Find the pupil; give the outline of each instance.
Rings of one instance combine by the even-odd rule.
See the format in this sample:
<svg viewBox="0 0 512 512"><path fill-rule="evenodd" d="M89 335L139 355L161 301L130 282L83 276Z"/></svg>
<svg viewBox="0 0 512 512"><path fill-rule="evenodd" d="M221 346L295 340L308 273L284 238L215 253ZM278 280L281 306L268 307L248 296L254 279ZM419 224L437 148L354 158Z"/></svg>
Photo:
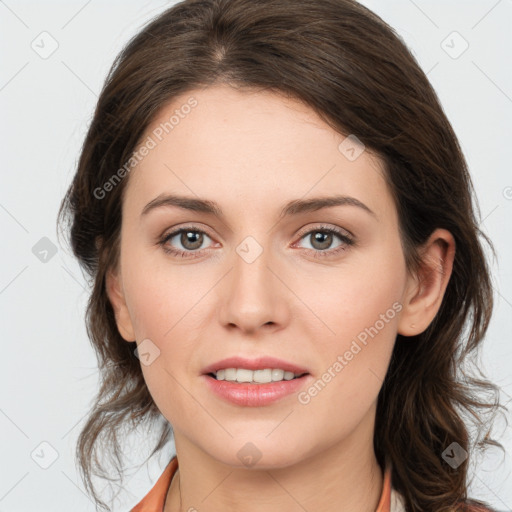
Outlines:
<svg viewBox="0 0 512 512"><path fill-rule="evenodd" d="M321 245L316 249L325 249L329 247L331 245L332 241L332 233L328 233L316 232L313 238L314 240L313 246L315 247L315 244L318 243ZM322 239L324 239L323 243Z"/></svg>
<svg viewBox="0 0 512 512"><path fill-rule="evenodd" d="M183 232L181 238L181 242L183 246L191 250L199 248L202 244L202 234L194 232ZM194 239L195 238L198 240L194 241Z"/></svg>

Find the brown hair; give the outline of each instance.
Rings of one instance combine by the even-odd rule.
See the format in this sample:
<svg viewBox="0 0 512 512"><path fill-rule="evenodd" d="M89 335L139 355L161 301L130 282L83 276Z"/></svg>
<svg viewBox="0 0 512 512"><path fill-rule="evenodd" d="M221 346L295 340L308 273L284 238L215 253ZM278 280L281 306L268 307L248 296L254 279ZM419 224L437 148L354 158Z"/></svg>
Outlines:
<svg viewBox="0 0 512 512"><path fill-rule="evenodd" d="M454 470L441 455L453 441L472 454L474 446L501 445L489 437L491 421L500 408L498 388L479 373L473 359L491 318L493 299L489 270L479 238L491 243L479 229L474 208L474 193L467 166L454 132L427 77L396 32L371 11L352 0L184 0L159 15L128 43L115 61L105 83L79 158L77 171L60 208L59 224L67 217L72 251L92 280L92 291L87 309L87 330L97 354L102 382L94 405L77 443L77 455L86 487L100 507L107 508L95 491L90 475L103 473L95 451L101 448L120 463L119 431L123 425L163 419L144 382L138 358L134 354L135 344L121 339L105 287L106 271L118 264L121 208L126 177L100 199L96 193L130 158L146 128L165 103L190 90L224 82L235 87L274 91L303 101L340 134L354 134L384 161L387 179L398 210L402 242L408 268L412 271L418 269L418 249L436 228L447 228L455 238L456 254L452 274L440 310L427 330L411 339L398 336L386 378L379 395L373 447L380 465L391 462L393 486L405 496L407 511L437 512L463 509L469 503L480 503L467 498L468 459ZM172 426L162 421L160 439L151 455L162 448L172 434Z"/></svg>

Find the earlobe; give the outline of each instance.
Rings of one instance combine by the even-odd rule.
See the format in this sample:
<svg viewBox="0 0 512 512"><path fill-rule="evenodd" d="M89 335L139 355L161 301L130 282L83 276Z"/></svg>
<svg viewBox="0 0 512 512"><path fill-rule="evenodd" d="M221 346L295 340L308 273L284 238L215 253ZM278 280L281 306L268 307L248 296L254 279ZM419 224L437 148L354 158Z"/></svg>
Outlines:
<svg viewBox="0 0 512 512"><path fill-rule="evenodd" d="M408 283L404 294L403 307L398 327L398 333L404 336L415 336L426 330L433 320L439 310L451 275L455 253L455 241L450 232L444 229L436 229L420 250L421 263L417 272L409 277Z"/></svg>
<svg viewBox="0 0 512 512"><path fill-rule="evenodd" d="M106 275L106 288L107 294L113 308L115 315L117 327L123 339L130 342L136 339L131 319L125 299L123 287L120 281L119 273L109 270Z"/></svg>

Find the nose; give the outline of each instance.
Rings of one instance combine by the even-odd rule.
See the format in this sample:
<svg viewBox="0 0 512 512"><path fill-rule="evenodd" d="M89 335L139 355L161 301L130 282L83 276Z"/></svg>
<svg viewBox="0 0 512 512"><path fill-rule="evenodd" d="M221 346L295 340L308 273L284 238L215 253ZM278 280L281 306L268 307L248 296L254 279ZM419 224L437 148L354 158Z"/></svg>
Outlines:
<svg viewBox="0 0 512 512"><path fill-rule="evenodd" d="M236 328L246 334L253 334L258 332L261 328L278 330L283 328L288 322L290 317L289 307L292 294L282 282L286 282L285 276L279 276L279 270L270 266L271 262L265 250L254 261L246 260L235 252L233 260L233 267L226 277L221 292L221 306L219 312L222 325L232 330Z"/></svg>

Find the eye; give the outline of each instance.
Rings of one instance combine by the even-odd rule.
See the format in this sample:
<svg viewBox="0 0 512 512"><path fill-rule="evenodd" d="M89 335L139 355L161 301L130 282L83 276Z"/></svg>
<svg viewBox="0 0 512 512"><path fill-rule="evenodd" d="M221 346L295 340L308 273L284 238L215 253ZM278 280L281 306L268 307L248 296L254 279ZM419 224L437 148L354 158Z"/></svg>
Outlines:
<svg viewBox="0 0 512 512"><path fill-rule="evenodd" d="M171 254L185 258L191 258L200 256L203 250L205 250L202 246L205 241L205 237L211 240L211 238L203 231L193 227L184 227L164 235L162 239L159 242L165 252ZM175 247L175 244L179 244L184 248L183 250Z"/></svg>
<svg viewBox="0 0 512 512"><path fill-rule="evenodd" d="M184 258L192 258L201 256L203 252L210 248L203 246L207 239L211 239L206 232L194 227L183 227L164 235L158 242L166 253ZM306 247L306 251L313 251L313 257L320 257L335 256L344 251L355 243L351 236L345 231L327 226L320 226L317 228L306 232L301 235L300 240L310 240L311 248ZM335 242L337 237L339 243L332 248L333 242ZM176 247L177 243L182 249Z"/></svg>
<svg viewBox="0 0 512 512"><path fill-rule="evenodd" d="M301 236L301 240L309 240L311 247L306 249L314 251L314 257L334 256L346 250L349 246L354 245L354 240L345 232L338 229L326 226L321 226L315 229L310 230ZM339 244L332 248L333 243L337 237Z"/></svg>

